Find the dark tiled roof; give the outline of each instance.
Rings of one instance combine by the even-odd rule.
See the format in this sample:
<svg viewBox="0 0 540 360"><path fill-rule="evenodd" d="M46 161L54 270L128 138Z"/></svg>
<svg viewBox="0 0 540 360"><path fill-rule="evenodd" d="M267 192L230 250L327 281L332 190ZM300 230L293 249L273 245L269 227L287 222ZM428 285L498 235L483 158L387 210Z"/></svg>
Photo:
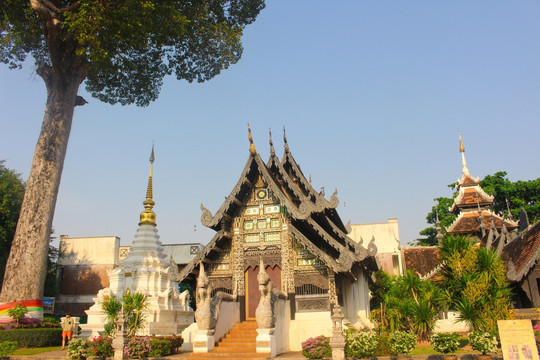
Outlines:
<svg viewBox="0 0 540 360"><path fill-rule="evenodd" d="M507 275L508 279L514 281L520 281L538 261L540 254L540 221L534 224L520 235L506 245L503 250L503 259L508 262L509 269Z"/></svg>
<svg viewBox="0 0 540 360"><path fill-rule="evenodd" d="M417 273L421 276L425 276L434 270L440 263L440 251L438 247L430 246L421 246L417 247L409 247L403 248L402 252L406 270L412 270Z"/></svg>

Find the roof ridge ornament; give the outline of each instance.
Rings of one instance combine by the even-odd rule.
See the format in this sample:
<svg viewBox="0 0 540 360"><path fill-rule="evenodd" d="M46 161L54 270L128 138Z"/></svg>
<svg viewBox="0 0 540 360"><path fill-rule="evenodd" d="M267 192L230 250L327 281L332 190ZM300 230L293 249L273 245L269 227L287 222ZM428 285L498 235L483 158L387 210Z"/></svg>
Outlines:
<svg viewBox="0 0 540 360"><path fill-rule="evenodd" d="M151 225L156 226L156 215L153 210L155 203L153 200L153 164L155 160L154 149L154 145L153 143L150 158L150 167L149 178L147 188L146 199L143 203L145 209L140 215L140 220L139 225Z"/></svg>
<svg viewBox="0 0 540 360"><path fill-rule="evenodd" d="M284 125L283 130L283 134L284 144L285 152L288 153L290 152L289 146L287 141L286 134L286 130Z"/></svg>
<svg viewBox="0 0 540 360"><path fill-rule="evenodd" d="M462 160L462 174L465 175L469 175L469 171L467 167L467 163L465 157L465 149L462 141L462 137L460 131L459 134L459 140L460 144L459 151L461 152Z"/></svg>
<svg viewBox="0 0 540 360"><path fill-rule="evenodd" d="M253 142L253 138L249 122L248 124L248 138L250 142L250 146L249 148L251 156L255 156L256 154L256 150L255 146Z"/></svg>
<svg viewBox="0 0 540 360"><path fill-rule="evenodd" d="M275 155L275 151L272 138L271 128L269 128L269 139L270 149L271 155Z"/></svg>

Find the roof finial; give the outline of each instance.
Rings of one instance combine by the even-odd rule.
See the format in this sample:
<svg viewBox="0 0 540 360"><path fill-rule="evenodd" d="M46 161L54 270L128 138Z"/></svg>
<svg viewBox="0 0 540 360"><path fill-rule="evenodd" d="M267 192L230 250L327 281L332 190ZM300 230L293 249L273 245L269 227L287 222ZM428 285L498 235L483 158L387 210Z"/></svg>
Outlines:
<svg viewBox="0 0 540 360"><path fill-rule="evenodd" d="M289 147L287 142L285 126L283 128L283 132L284 144L285 152L289 153Z"/></svg>
<svg viewBox="0 0 540 360"><path fill-rule="evenodd" d="M252 133L250 128L250 124L248 122L248 134L249 132L248 138L250 142L250 148L249 146L250 154L253 156L255 156L256 152L256 149L254 145L253 140Z"/></svg>
<svg viewBox="0 0 540 360"><path fill-rule="evenodd" d="M143 202L145 209L140 215L140 220L139 225L152 225L156 226L156 215L153 210L155 203L153 200L153 185L152 181L153 177L153 164L155 160L154 151L154 145L153 143L150 158L150 170L148 183L146 196L146 200Z"/></svg>
<svg viewBox="0 0 540 360"><path fill-rule="evenodd" d="M274 155L275 153L274 145L273 144L272 137L271 128L269 128L269 141L271 154Z"/></svg>
<svg viewBox="0 0 540 360"><path fill-rule="evenodd" d="M469 170L468 170L466 161L465 156L465 149L463 145L461 134L459 131L460 150L462 157L462 175L469 174Z"/></svg>

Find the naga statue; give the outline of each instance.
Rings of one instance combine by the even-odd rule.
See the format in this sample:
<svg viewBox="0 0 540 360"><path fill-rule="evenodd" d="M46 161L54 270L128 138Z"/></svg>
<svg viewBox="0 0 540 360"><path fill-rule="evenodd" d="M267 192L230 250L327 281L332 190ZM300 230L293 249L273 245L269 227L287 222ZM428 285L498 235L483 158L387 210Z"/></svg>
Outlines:
<svg viewBox="0 0 540 360"><path fill-rule="evenodd" d="M201 261L200 266L200 272L197 280L196 301L197 308L195 312L195 316L196 322L200 330L214 330L215 328L219 313L220 306L222 301L235 301L236 297L221 291L217 292L212 298L212 286L205 272L203 263Z"/></svg>
<svg viewBox="0 0 540 360"><path fill-rule="evenodd" d="M277 289L273 289L273 284L268 274L265 270L264 262L261 257L259 271L257 278L261 295L260 301L256 309L256 320L259 329L270 329L275 328L277 316L277 312L278 298L286 299L286 295Z"/></svg>

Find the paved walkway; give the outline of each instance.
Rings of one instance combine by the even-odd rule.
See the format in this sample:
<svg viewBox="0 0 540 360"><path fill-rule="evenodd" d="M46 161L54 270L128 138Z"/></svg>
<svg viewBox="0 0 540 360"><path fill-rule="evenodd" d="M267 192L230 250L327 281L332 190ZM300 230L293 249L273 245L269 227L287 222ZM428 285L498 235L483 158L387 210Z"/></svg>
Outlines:
<svg viewBox="0 0 540 360"><path fill-rule="evenodd" d="M62 360L67 359L67 350L60 350L58 351L54 351L33 355L15 355L8 357L12 360ZM276 356L275 359L302 360L306 359L301 352L290 352ZM407 357L413 360L441 360L443 355L433 355L417 355ZM166 357L160 358L158 359L171 360L183 360L189 358L192 353L190 352L183 352L183 353L171 355ZM475 360L475 354L458 354L458 360ZM393 356L383 356L379 357L372 357L371 360L397 360L397 357ZM493 355L493 360L502 360L502 354Z"/></svg>

